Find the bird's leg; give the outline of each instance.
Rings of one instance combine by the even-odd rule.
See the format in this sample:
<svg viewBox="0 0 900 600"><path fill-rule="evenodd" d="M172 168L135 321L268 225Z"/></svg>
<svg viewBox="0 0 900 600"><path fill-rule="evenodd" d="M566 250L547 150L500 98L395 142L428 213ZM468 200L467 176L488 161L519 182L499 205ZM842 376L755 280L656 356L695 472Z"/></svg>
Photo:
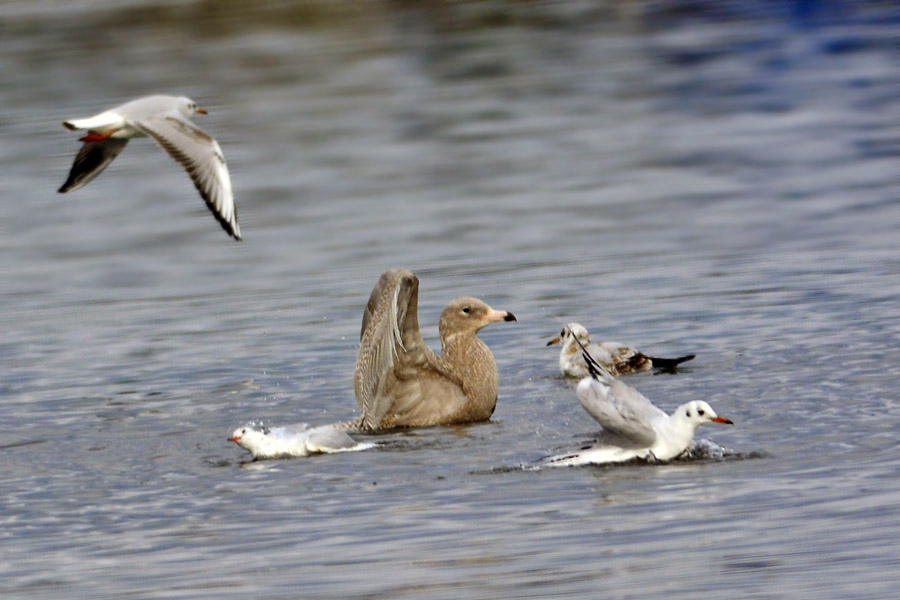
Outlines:
<svg viewBox="0 0 900 600"><path fill-rule="evenodd" d="M86 135L80 138L79 137L79 141L88 142L96 142L105 140L121 129L113 129L106 133L102 134L93 132Z"/></svg>

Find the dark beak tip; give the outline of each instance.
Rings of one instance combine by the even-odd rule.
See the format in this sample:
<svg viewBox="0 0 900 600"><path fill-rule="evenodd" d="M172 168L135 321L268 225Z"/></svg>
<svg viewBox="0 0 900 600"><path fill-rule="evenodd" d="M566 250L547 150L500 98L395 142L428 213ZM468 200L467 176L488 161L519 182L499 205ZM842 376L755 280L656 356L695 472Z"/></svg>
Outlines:
<svg viewBox="0 0 900 600"><path fill-rule="evenodd" d="M512 313L507 311L507 313L505 317L504 316L504 321L510 322L511 321L517 321L517 320L516 316Z"/></svg>

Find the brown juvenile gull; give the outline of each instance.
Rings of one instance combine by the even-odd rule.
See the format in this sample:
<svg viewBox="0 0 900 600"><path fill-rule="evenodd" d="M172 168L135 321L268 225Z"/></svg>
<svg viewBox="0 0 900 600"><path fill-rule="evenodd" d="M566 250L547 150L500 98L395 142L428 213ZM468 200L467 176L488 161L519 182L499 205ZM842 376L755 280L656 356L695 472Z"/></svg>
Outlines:
<svg viewBox="0 0 900 600"><path fill-rule="evenodd" d="M492 352L477 336L478 331L493 322L517 320L511 312L495 310L480 300L469 297L457 298L445 307L440 317L439 328L442 350L439 357L423 341L417 320L418 278L408 270L390 270L383 273L371 294L363 316L360 347L355 368L354 388L362 416L346 426L367 430L379 430L401 427L464 423L487 420L493 413L498 395L498 373Z"/></svg>
<svg viewBox="0 0 900 600"><path fill-rule="evenodd" d="M153 95L137 99L90 117L62 121L68 130L87 130L88 134L78 139L84 143L76 156L67 179L57 192L64 193L79 189L97 177L122 151L131 138L149 136L187 171L200 195L216 219L227 233L237 240L241 239L230 177L221 149L217 141L192 123L188 117L207 113L189 98L160 95Z"/></svg>
<svg viewBox="0 0 900 600"><path fill-rule="evenodd" d="M559 336L547 342L547 346L558 344L562 344L559 356L559 365L561 373L566 376L581 378L589 375L588 367L581 348L585 347L592 356L606 371L615 376L643 371L653 368L672 370L681 363L695 358L694 354L673 358L651 357L627 345L611 341L596 343L591 343L590 335L587 329L579 323L572 322L566 324L561 331Z"/></svg>

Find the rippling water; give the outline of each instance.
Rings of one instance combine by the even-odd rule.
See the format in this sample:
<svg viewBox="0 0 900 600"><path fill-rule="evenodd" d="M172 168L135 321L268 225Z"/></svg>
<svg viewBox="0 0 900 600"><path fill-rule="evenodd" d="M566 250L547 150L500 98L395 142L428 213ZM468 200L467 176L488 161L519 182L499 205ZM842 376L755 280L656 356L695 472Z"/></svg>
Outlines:
<svg viewBox="0 0 900 600"><path fill-rule="evenodd" d="M6 427L0 442L0 594L5 598L261 598L716 597L892 598L900 585L897 379L900 373L897 28L900 18L891 2L710 3L546 4L458 3L282 4L83 2L1 5L3 94L0 147L5 192L0 196L0 418ZM482 331L497 358L502 385L491 423L374 435L376 451L253 463L225 437L245 421L326 423L356 416L351 380L362 308L381 270L404 266L421 278L420 323L435 348L439 310L455 295L476 295L520 318ZM556 351L543 345L567 320L579 320L600 337L630 342L657 354L697 353L677 375L635 376L628 380L665 409L703 398L738 425L699 431L726 453L667 465L534 470L535 460L590 438L597 428L556 371ZM58 123L138 96L157 92L188 93L211 111L197 122L220 140L231 169L245 242L232 243L205 210L184 173L149 140L136 140L101 177L79 192L57 195L78 144Z"/></svg>

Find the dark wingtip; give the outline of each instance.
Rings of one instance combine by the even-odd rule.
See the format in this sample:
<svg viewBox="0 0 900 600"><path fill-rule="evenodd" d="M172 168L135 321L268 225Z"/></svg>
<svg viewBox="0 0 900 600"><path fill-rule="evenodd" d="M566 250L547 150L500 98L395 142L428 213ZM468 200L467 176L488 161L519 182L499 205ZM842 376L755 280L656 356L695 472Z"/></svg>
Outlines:
<svg viewBox="0 0 900 600"><path fill-rule="evenodd" d="M598 365L595 360L586 349L582 349L582 354L588 367L588 371L592 379L599 380L601 374Z"/></svg>
<svg viewBox="0 0 900 600"><path fill-rule="evenodd" d="M231 223L215 210L214 204L207 200L202 191L200 186L195 183L195 187L200 191L202 197L213 216L225 232L236 241L242 241L242 236L238 228L234 227Z"/></svg>
<svg viewBox="0 0 900 600"><path fill-rule="evenodd" d="M672 370L682 363L688 361L695 359L696 355L692 354L670 359L671 358L647 357L651 360L653 367L654 367L666 370Z"/></svg>
<svg viewBox="0 0 900 600"><path fill-rule="evenodd" d="M76 183L75 178L71 173L67 179L57 191L57 193L66 193L75 187Z"/></svg>
<svg viewBox="0 0 900 600"><path fill-rule="evenodd" d="M583 357L587 365L588 371L592 379L599 381L603 369L590 354L587 349L573 333L572 337L576 341L582 352Z"/></svg>
<svg viewBox="0 0 900 600"><path fill-rule="evenodd" d="M505 317L504 316L504 321L510 322L511 321L517 321L517 320L516 316L512 313L507 311L507 313Z"/></svg>
<svg viewBox="0 0 900 600"><path fill-rule="evenodd" d="M73 124L67 121L63 121L62 124L65 128L71 131L73 131L77 129Z"/></svg>

